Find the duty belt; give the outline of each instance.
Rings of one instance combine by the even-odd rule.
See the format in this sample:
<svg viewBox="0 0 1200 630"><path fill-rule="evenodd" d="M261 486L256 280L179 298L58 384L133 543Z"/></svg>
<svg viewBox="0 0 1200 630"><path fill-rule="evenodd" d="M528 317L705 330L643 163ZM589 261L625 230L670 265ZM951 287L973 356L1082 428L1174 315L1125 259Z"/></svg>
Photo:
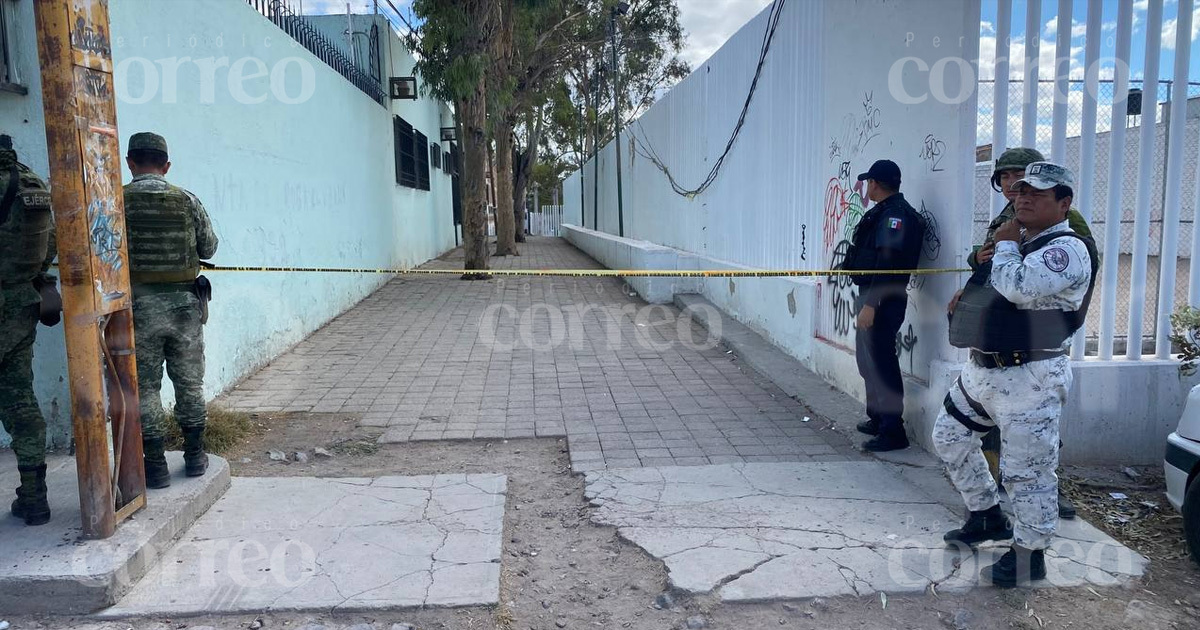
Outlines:
<svg viewBox="0 0 1200 630"><path fill-rule="evenodd" d="M1043 350L996 352L985 352L971 348L970 357L975 364L983 368L989 369L1004 368L1018 366L1035 361L1045 360L1068 355L1065 350Z"/></svg>

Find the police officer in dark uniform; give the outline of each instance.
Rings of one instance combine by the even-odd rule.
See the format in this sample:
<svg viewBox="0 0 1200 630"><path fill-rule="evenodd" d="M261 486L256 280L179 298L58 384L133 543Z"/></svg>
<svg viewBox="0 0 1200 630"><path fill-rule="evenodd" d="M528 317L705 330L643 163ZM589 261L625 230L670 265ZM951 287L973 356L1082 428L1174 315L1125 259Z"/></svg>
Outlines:
<svg viewBox="0 0 1200 630"><path fill-rule="evenodd" d="M856 358L859 371L865 383L868 420L858 425L858 430L874 437L863 444L865 451L882 452L907 448L909 444L903 425L903 384L897 352L896 338L906 314L909 274L864 274L851 277L860 290L855 303L857 309L856 334ZM858 180L867 182L867 197L876 204L865 213L854 230L852 245L842 269L850 270L905 270L915 268L919 261L925 229L924 221L900 192L901 172L897 164L889 160L878 160L866 172L859 175Z"/></svg>

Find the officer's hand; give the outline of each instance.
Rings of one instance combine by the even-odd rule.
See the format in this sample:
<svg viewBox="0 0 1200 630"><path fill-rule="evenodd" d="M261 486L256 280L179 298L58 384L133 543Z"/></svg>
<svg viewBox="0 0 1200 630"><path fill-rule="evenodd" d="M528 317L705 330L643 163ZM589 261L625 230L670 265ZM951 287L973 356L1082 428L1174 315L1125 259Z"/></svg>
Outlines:
<svg viewBox="0 0 1200 630"><path fill-rule="evenodd" d="M957 304L963 293L963 289L959 289L954 295L948 305L947 311L949 314L953 314Z"/></svg>
<svg viewBox="0 0 1200 630"><path fill-rule="evenodd" d="M995 242L989 242L976 251L976 263L981 265L990 261L994 257L995 251Z"/></svg>
<svg viewBox="0 0 1200 630"><path fill-rule="evenodd" d="M867 329L873 326L876 308L869 306L863 306L857 317L857 328L862 329Z"/></svg>
<svg viewBox="0 0 1200 630"><path fill-rule="evenodd" d="M995 242L1006 241L1012 241L1019 242L1020 238L1020 224L1015 220L1010 220L1001 225L994 234L993 239Z"/></svg>

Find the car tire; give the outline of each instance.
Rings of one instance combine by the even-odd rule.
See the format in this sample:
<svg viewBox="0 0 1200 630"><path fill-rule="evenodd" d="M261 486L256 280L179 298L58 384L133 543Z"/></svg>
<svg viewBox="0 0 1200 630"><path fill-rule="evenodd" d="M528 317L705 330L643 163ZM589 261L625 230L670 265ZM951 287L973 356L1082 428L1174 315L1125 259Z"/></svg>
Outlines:
<svg viewBox="0 0 1200 630"><path fill-rule="evenodd" d="M1185 536L1192 556L1196 562L1200 564L1200 476L1191 482L1186 493L1182 510Z"/></svg>

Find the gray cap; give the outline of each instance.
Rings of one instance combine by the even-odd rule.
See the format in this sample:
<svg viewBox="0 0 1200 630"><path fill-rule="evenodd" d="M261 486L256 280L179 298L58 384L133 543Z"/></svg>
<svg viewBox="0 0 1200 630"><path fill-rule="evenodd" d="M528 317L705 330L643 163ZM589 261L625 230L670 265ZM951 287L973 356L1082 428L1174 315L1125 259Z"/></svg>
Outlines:
<svg viewBox="0 0 1200 630"><path fill-rule="evenodd" d="M1012 185L1010 188L1015 190L1022 182L1040 190L1047 190L1059 185L1075 188L1075 178L1073 172L1065 166L1046 161L1030 163L1025 170L1025 177Z"/></svg>
<svg viewBox="0 0 1200 630"><path fill-rule="evenodd" d="M130 137L127 150L130 152L141 150L153 150L168 154L167 144L165 138L157 134L146 132L137 133Z"/></svg>

